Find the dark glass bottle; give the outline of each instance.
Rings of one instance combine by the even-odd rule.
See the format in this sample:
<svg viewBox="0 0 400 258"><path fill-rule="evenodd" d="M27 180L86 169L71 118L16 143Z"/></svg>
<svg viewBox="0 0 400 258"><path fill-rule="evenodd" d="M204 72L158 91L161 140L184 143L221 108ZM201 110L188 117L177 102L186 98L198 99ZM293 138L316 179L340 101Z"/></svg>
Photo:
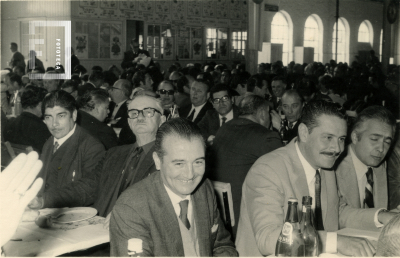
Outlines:
<svg viewBox="0 0 400 258"><path fill-rule="evenodd" d="M288 202L288 209L285 221L280 235L277 241L275 253L275 256L298 257L304 257L305 253L305 249L304 240L300 228L298 217L298 213L297 208L298 204L298 200L294 198L290 198Z"/></svg>
<svg viewBox="0 0 400 258"><path fill-rule="evenodd" d="M308 196L303 196L302 201L303 207L302 214L302 218L300 223L300 227L303 237L305 245L305 256L308 257L317 257L319 254L319 237L317 232L313 226L312 219L312 217L313 219L311 205L312 207L312 197Z"/></svg>

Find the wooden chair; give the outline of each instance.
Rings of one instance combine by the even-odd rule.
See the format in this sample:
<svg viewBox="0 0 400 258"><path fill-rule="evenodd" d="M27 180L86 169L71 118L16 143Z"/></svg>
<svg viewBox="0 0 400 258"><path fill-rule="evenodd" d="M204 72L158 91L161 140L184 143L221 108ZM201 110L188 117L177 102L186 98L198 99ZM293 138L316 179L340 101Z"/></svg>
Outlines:
<svg viewBox="0 0 400 258"><path fill-rule="evenodd" d="M226 229L231 233L233 239L232 228L235 224L235 218L234 216L233 205L231 187L230 183L221 182L217 181L211 181L213 184L215 192L216 192L217 200L221 216L225 224Z"/></svg>

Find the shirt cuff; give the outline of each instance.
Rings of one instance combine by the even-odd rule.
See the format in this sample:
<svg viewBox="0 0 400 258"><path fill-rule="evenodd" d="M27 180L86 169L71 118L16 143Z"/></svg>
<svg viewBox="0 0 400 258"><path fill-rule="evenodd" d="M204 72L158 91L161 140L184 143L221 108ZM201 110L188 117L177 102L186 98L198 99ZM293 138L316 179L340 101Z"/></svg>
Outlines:
<svg viewBox="0 0 400 258"><path fill-rule="evenodd" d="M380 223L378 219L378 215L380 211L381 211L386 209L382 208L380 209L379 209L375 212L374 219L375 226L378 228L380 228L384 226L384 224Z"/></svg>
<svg viewBox="0 0 400 258"><path fill-rule="evenodd" d="M326 253L337 253L337 233L335 232L327 232L326 239Z"/></svg>

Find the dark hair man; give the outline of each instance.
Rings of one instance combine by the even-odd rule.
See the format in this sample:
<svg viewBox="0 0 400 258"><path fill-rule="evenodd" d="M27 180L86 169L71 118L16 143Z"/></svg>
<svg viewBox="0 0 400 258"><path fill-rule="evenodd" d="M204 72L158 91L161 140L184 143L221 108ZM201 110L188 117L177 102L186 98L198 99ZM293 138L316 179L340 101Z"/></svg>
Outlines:
<svg viewBox="0 0 400 258"><path fill-rule="evenodd" d="M165 116L162 115L163 109L159 100L145 95L141 95L134 98L129 104L129 126L136 138L136 143L127 145L119 146L111 149L107 152L104 160L96 168L97 171L101 171L101 176L98 189L97 196L94 206L99 212L100 216L107 217L107 224L111 213L117 199L125 189L146 177L151 173L156 171L152 157L154 150L154 143L157 131L160 125L165 122Z"/></svg>
<svg viewBox="0 0 400 258"><path fill-rule="evenodd" d="M13 143L32 146L35 151L41 153L44 144L51 135L48 129L42 120L42 114L41 105L44 98L47 93L45 89L37 87L31 86L22 93L21 100L22 108L23 112L18 117L6 124L6 128L4 132L4 139Z"/></svg>
<svg viewBox="0 0 400 258"><path fill-rule="evenodd" d="M109 89L109 93L111 98L113 102L111 102L110 107L110 112L108 118L111 120L107 123L110 123L112 127L122 128L125 124L126 126L128 122L127 106L126 102L130 96L132 91L132 87L131 83L127 80L123 79L119 79L119 80L115 82L113 86Z"/></svg>
<svg viewBox="0 0 400 258"><path fill-rule="evenodd" d="M90 84L95 88L100 88L100 86L102 86L104 82L104 76L102 71L97 70L93 70L89 77L89 81L85 84Z"/></svg>
<svg viewBox="0 0 400 258"><path fill-rule="evenodd" d="M177 90L175 93L175 102L179 107L183 107L187 106L191 104L189 91L190 93L189 81L186 76L181 76L178 80L176 84L176 88Z"/></svg>
<svg viewBox="0 0 400 258"><path fill-rule="evenodd" d="M233 100L227 85L220 83L212 88L210 92L211 95L210 102L212 102L214 109L208 110L198 125L207 144L212 145L213 141L218 130L227 122L233 119L238 117L239 111L237 107L233 104Z"/></svg>
<svg viewBox="0 0 400 258"><path fill-rule="evenodd" d="M124 53L124 57L122 63L121 61L121 65L122 69L126 70L129 68L134 66L134 61L137 56L141 53L139 46L139 42L134 39L131 39L130 45L130 49ZM136 65L136 62L135 63Z"/></svg>
<svg viewBox="0 0 400 258"><path fill-rule="evenodd" d="M77 124L86 130L94 137L100 141L104 146L106 150L117 145L118 139L116 134L114 130L110 127L103 123L108 115L109 111L109 94L105 90L101 89L95 89L85 93L83 96L78 99L79 110L78 111Z"/></svg>
<svg viewBox="0 0 400 258"><path fill-rule="evenodd" d="M94 192L97 186L94 181L95 175L92 173L98 173L94 169L96 165L104 156L104 148L102 144L79 126L75 124L77 112L75 99L67 92L60 90L48 94L44 99L42 105L42 110L44 118L44 122L52 135L46 142L43 148L41 158L43 166L40 176L45 181L39 194L28 206L32 209L67 207L78 207L87 206L93 203Z"/></svg>
<svg viewBox="0 0 400 258"><path fill-rule="evenodd" d="M15 66L19 66L22 67L25 72L26 63L25 65L25 59L23 55L19 52L18 51L18 47L17 43L13 42L10 45L10 49L12 53L12 57L8 65L12 70Z"/></svg>
<svg viewBox="0 0 400 258"><path fill-rule="evenodd" d="M126 256L128 252L128 240L132 238L140 238L143 242L142 247L144 256L234 256L238 255L230 238L229 232L225 229L217 208L213 186L208 179L202 181L205 170L205 145L199 129L191 122L182 118L176 118L168 121L161 126L157 133L153 158L158 171L125 191L118 200L111 215L110 232L111 256Z"/></svg>
<svg viewBox="0 0 400 258"><path fill-rule="evenodd" d="M49 71L48 73L47 71L43 77L43 85L46 90L50 93L54 91L60 90L59 89L59 85L60 81L61 80L52 78L53 77L57 75L58 74L54 71Z"/></svg>
<svg viewBox="0 0 400 258"><path fill-rule="evenodd" d="M205 74L200 74L200 79L195 79L190 88L190 93L191 105L181 108L180 113L180 117L184 117L191 121L192 121L196 124L198 124L204 116L208 110L213 108L212 104L207 101L210 95L209 90L213 84L212 79L208 78Z"/></svg>
<svg viewBox="0 0 400 258"><path fill-rule="evenodd" d="M303 196L310 195L313 199L313 207L315 218L315 227L318 231L321 240L323 253L338 252L346 255L363 256L372 256L374 248L367 239L338 235L334 232L339 229L339 199L334 171L326 170L331 168L339 155L344 149L347 127L345 116L340 112L335 104L324 101L316 101L308 104L303 110L298 132L299 136L284 147L271 152L263 156L256 161L250 170L243 185L241 208L236 243L239 253L244 256L255 256L268 255L274 253L277 240L284 222L284 217L288 209L288 199L294 197L301 201ZM301 208L299 204L299 213Z"/></svg>
<svg viewBox="0 0 400 258"><path fill-rule="evenodd" d="M240 205L242 194L242 186L246 176L250 168L259 157L276 149L282 146L281 140L277 132L272 131L268 129L271 123L269 113L269 104L267 100L257 95L251 95L244 98L239 106L239 117L231 120L217 131L211 150L210 160L207 160L210 164L209 174L211 179L219 181L226 182L231 184L235 225L233 228L233 234L235 237L240 213Z"/></svg>
<svg viewBox="0 0 400 258"><path fill-rule="evenodd" d="M384 210L388 207L387 171L386 165L383 161L394 139L394 135L396 126L396 121L393 115L385 108L381 106L370 106L359 113L354 122L351 132L351 143L347 149L347 153L343 160L338 164L336 171L338 188L341 195L341 205L339 210L340 226L342 228L350 226L370 230L375 230L388 222L396 213Z"/></svg>
<svg viewBox="0 0 400 258"><path fill-rule="evenodd" d="M247 89L248 81L250 77L250 75L247 71L239 73L233 75L230 87L237 92L240 96L235 96L234 99L234 104L237 106L239 106L241 100L245 97L249 95L251 95L254 93L247 91Z"/></svg>
<svg viewBox="0 0 400 258"><path fill-rule="evenodd" d="M8 87L8 91L11 95L9 103L11 104L12 103L19 97L17 96L21 97L21 95L23 92L25 88L23 87L22 82L21 76L18 75L14 73L10 73L5 76L5 81Z"/></svg>
<svg viewBox="0 0 400 258"><path fill-rule="evenodd" d="M77 100L78 96L78 90L79 86L78 85L75 81L71 80L67 80L62 84L61 89L69 93Z"/></svg>
<svg viewBox="0 0 400 258"><path fill-rule="evenodd" d="M284 78L280 76L277 76L272 79L272 81L271 86L273 94L272 101L274 108L274 110L278 111L280 108L282 104L282 96L286 89L286 83L284 82Z"/></svg>

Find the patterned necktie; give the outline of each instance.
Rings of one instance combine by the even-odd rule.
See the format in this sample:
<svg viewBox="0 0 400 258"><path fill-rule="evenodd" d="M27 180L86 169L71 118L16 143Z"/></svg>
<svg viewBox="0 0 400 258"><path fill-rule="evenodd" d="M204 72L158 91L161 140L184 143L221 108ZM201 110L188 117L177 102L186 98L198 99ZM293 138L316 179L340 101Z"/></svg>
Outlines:
<svg viewBox="0 0 400 258"><path fill-rule="evenodd" d="M184 225L185 225L188 230L190 229L190 225L189 221L187 217L188 210L188 206L189 200L184 200L179 203L181 209L179 217Z"/></svg>
<svg viewBox="0 0 400 258"><path fill-rule="evenodd" d="M59 144L57 141L54 143L53 150L53 154L56 152L59 146Z"/></svg>
<svg viewBox="0 0 400 258"><path fill-rule="evenodd" d="M221 120L222 118L222 122L221 126L225 124L227 119L226 117L222 117Z"/></svg>
<svg viewBox="0 0 400 258"><path fill-rule="evenodd" d="M323 222L322 217L321 198L321 178L319 170L316 170L315 181L315 215L316 227L315 225L316 230L324 230Z"/></svg>
<svg viewBox="0 0 400 258"><path fill-rule="evenodd" d="M187 118L188 120L193 121L194 116L195 112L195 110L194 108Z"/></svg>
<svg viewBox="0 0 400 258"><path fill-rule="evenodd" d="M374 208L373 189L373 183L374 185L373 176L373 171L371 167L369 167L367 172L366 173L367 181L365 189L365 195L364 204L364 208Z"/></svg>

